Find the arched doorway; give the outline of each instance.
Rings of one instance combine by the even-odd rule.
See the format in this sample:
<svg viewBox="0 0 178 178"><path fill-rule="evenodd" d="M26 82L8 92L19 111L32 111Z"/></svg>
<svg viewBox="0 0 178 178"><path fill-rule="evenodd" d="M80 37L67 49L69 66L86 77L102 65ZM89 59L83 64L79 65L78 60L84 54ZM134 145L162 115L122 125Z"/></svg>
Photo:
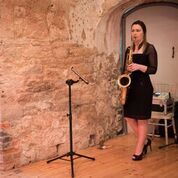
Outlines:
<svg viewBox="0 0 178 178"><path fill-rule="evenodd" d="M177 3L165 2L151 2L153 3L142 4L137 6L123 14L121 22L121 34L122 38L121 43L121 50L120 54L121 64L120 66L122 71L124 55L125 48L129 45L130 41L130 26L135 20L139 19L144 21L147 26L148 32L148 41L155 45L158 53L158 71L156 75L150 77L154 83L159 83L174 84L178 86L176 79L177 71L174 67L178 65L177 56L175 56L175 52L173 50L177 49L178 45L177 41L178 37L176 26L178 25L177 21L178 17L178 10L177 12L178 5ZM125 129L127 133L127 126L128 125L124 124Z"/></svg>

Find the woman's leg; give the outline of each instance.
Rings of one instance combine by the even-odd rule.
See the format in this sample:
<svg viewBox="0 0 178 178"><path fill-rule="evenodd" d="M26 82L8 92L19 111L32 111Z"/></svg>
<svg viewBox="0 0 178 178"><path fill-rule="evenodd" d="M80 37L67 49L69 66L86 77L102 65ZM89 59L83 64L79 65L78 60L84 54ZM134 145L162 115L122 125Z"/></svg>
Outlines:
<svg viewBox="0 0 178 178"><path fill-rule="evenodd" d="M147 138L148 126L148 120L139 120L137 121L138 123L138 127L136 128L138 128L137 132L138 130L137 134L138 133L136 146L135 150L135 154L138 155L140 155L142 153L146 138Z"/></svg>
<svg viewBox="0 0 178 178"><path fill-rule="evenodd" d="M131 128L134 132L137 137L138 135L138 125L137 120L130 118L127 117L125 118L127 122Z"/></svg>

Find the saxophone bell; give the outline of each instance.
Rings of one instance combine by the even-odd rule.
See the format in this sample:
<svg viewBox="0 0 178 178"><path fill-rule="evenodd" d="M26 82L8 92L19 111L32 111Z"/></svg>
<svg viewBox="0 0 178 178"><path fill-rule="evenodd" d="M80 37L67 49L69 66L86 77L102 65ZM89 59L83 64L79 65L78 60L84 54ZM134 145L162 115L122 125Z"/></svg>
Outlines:
<svg viewBox="0 0 178 178"><path fill-rule="evenodd" d="M120 89L120 96L119 100L121 104L121 105L125 105L127 95L129 84L130 86L131 80L130 75L128 74L121 74L123 75L119 76L118 80L118 84Z"/></svg>
<svg viewBox="0 0 178 178"><path fill-rule="evenodd" d="M118 83L119 87L124 88L128 87L130 85L131 81L130 75L128 74L123 74L121 75L120 75L118 79Z"/></svg>

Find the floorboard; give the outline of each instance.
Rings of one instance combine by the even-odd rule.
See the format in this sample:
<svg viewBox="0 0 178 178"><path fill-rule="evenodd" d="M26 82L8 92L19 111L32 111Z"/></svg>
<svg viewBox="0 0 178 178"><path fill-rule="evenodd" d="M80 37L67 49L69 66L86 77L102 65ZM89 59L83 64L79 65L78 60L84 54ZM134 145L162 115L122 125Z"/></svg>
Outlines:
<svg viewBox="0 0 178 178"><path fill-rule="evenodd" d="M91 160L81 157L74 160L74 168L75 178L167 178L169 177L174 178L178 178L178 172L177 174L178 164L178 144L174 144L165 148L161 149L157 148L164 143L164 138L154 138L152 145L152 152L149 150L145 158L141 161L132 161L131 159L134 148L135 138L132 134L120 136L116 138L108 140L105 144L107 149L98 149L97 146L82 150L76 152L91 157L95 157L95 161ZM66 161L58 159L58 160L51 162L47 164L46 160L34 163L18 168L8 171L4 172L0 171L0 177L3 178L71 178L71 172L70 161Z"/></svg>

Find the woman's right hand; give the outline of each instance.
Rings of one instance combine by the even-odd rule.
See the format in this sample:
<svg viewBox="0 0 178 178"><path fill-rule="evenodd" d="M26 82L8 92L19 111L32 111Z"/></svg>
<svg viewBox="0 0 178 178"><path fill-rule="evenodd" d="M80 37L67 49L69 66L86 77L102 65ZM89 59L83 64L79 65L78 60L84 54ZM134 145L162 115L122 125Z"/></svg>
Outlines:
<svg viewBox="0 0 178 178"><path fill-rule="evenodd" d="M131 64L127 66L127 70L130 72L136 71L139 70L143 72L146 72L147 68L147 66L135 63L131 63Z"/></svg>

